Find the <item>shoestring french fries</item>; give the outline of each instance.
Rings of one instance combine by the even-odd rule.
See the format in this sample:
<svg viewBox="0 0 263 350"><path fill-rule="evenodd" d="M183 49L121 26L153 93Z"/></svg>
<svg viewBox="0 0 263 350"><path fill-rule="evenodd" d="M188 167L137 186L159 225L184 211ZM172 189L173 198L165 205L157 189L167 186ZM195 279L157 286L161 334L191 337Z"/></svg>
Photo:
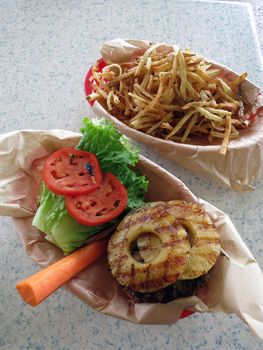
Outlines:
<svg viewBox="0 0 263 350"><path fill-rule="evenodd" d="M223 81L221 69L215 69L213 65L200 56L187 50L177 49L175 47L162 44L156 44L151 46L142 56L135 58L131 61L120 64L108 64L100 71L97 64L93 66L91 79L94 92L87 97L89 101L98 100L108 112L129 126L137 130L161 139L185 143L189 142L193 137L198 136L206 139L210 145L215 140L221 141L220 153L225 156L230 139L239 138L239 129L249 127L249 121L244 119L244 105L239 93L239 85L248 77L246 72L231 81Z"/></svg>

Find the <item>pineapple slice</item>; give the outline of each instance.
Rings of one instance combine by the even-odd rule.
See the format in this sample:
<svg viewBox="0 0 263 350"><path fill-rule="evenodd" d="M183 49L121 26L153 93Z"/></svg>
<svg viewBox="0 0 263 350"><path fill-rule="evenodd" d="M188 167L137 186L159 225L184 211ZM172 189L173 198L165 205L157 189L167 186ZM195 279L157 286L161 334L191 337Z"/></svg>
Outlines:
<svg viewBox="0 0 263 350"><path fill-rule="evenodd" d="M146 293L157 291L175 282L187 267L190 253L190 244L187 232L181 224L167 211L164 201L147 205L131 213L125 217L119 225L115 233L111 236L108 247L108 261L110 269L113 275L120 284L133 290ZM136 241L142 258L141 262L132 255L131 247ZM152 249L153 243L155 248Z"/></svg>

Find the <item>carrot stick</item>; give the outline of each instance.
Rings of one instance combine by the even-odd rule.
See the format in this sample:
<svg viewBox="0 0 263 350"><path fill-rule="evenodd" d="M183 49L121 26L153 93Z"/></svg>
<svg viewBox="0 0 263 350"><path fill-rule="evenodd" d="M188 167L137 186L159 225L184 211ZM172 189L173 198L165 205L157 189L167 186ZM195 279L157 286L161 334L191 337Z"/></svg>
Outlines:
<svg viewBox="0 0 263 350"><path fill-rule="evenodd" d="M37 306L39 304L62 285L65 283L78 273L88 267L93 262L105 253L107 249L108 239L101 239L80 249L73 253L31 276L17 283L16 288L25 302L33 306Z"/></svg>

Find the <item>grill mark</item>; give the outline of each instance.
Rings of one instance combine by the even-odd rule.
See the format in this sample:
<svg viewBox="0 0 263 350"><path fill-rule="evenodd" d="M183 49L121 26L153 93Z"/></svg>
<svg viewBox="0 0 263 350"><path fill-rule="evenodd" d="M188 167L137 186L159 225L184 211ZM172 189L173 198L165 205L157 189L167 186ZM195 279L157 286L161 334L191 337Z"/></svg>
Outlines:
<svg viewBox="0 0 263 350"><path fill-rule="evenodd" d="M203 220L201 221L200 222L200 226L203 228L207 228L205 229L210 230L215 229L214 225L204 220Z"/></svg>
<svg viewBox="0 0 263 350"><path fill-rule="evenodd" d="M220 239L217 237L210 237L208 238L199 238L197 239L195 245L193 246L198 247L207 246L211 245L220 244Z"/></svg>
<svg viewBox="0 0 263 350"><path fill-rule="evenodd" d="M159 218L163 218L167 216L167 210L166 212L165 208L161 208L161 211L159 213Z"/></svg>
<svg viewBox="0 0 263 350"><path fill-rule="evenodd" d="M131 218L128 221L129 217L127 217L127 222L121 224L120 229L123 230L128 229L133 226L137 224L140 224L144 222L147 223L148 220L154 221L159 218L160 218L160 215L164 215L165 213L167 214L164 209L163 212L160 212L160 210L159 206L157 207L150 207L144 210L145 211L141 210L141 212L136 214L135 212L134 217L135 218Z"/></svg>
<svg viewBox="0 0 263 350"><path fill-rule="evenodd" d="M175 229L177 232L181 227L180 223L179 223L175 225L173 224L175 223L170 223L172 224L168 224L162 227L156 229L155 231L160 234L166 232L171 231L171 228ZM176 234L176 232L173 233Z"/></svg>
<svg viewBox="0 0 263 350"><path fill-rule="evenodd" d="M188 241L188 237L186 235L185 237L179 238L176 239L176 238L168 242L164 242L163 245L163 247L174 247L178 245L179 247L183 242Z"/></svg>
<svg viewBox="0 0 263 350"><path fill-rule="evenodd" d="M206 262L210 264L212 262L217 260L217 256L218 257L216 252L210 252L206 253L208 252L203 253L201 252L197 255L201 258Z"/></svg>
<svg viewBox="0 0 263 350"><path fill-rule="evenodd" d="M148 222L147 221L149 218L149 216L145 215L141 215L143 216L138 216L138 217L132 220L127 221L127 223L122 223L120 227L121 230L127 230L131 227L136 226L134 225L140 224L144 222Z"/></svg>
<svg viewBox="0 0 263 350"><path fill-rule="evenodd" d="M111 265L115 265L117 267L115 267L116 269L115 274L117 275L119 274L122 267L125 262L127 261L128 257L127 255L120 255L122 256L117 256L112 262L111 260Z"/></svg>
<svg viewBox="0 0 263 350"><path fill-rule="evenodd" d="M188 256L184 255L177 255L179 256L174 256L172 257L168 260L166 261L169 261L169 265L174 265L179 266L184 265L188 262L189 258Z"/></svg>
<svg viewBox="0 0 263 350"><path fill-rule="evenodd" d="M110 249L115 249L115 248L119 249L121 247L119 246L124 246L127 240L128 240L127 237L121 237L123 238L113 241L115 240L110 239L109 244ZM115 231L117 232L115 234L119 235L119 231Z"/></svg>
<svg viewBox="0 0 263 350"><path fill-rule="evenodd" d="M154 248L149 244L150 245L140 246L139 250L140 252L144 252L150 250L151 250L151 251L156 249L154 246Z"/></svg>
<svg viewBox="0 0 263 350"><path fill-rule="evenodd" d="M151 281L150 276L151 265L150 263L144 271L146 277L144 281L139 284L144 284L144 289L148 289L151 288L151 284L150 286L149 281Z"/></svg>

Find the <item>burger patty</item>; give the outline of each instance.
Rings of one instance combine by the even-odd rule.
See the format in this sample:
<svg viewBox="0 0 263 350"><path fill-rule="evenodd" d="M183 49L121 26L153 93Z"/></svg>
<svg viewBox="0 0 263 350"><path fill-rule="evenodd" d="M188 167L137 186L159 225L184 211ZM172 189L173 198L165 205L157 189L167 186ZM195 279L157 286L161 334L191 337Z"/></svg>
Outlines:
<svg viewBox="0 0 263 350"><path fill-rule="evenodd" d="M150 293L143 293L134 291L126 287L124 289L132 298L134 302L139 303L160 303L165 304L179 298L183 297L187 297L191 296L195 294L199 288L207 286L210 278L208 273L192 280L178 280L174 283L166 287L159 291Z"/></svg>

